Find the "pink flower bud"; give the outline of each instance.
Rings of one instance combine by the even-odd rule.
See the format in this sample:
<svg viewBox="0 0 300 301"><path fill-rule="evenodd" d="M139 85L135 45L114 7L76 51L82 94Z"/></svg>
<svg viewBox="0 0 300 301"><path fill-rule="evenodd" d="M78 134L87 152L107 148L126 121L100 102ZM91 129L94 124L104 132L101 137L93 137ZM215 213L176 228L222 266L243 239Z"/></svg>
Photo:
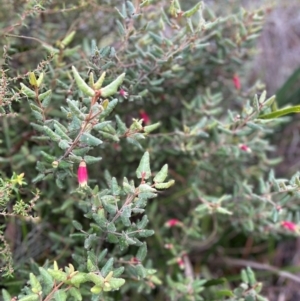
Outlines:
<svg viewBox="0 0 300 301"><path fill-rule="evenodd" d="M143 110L140 110L139 114L141 119L143 119L144 124L146 125L150 123L150 118L148 114Z"/></svg>
<svg viewBox="0 0 300 301"><path fill-rule="evenodd" d="M296 231L298 227L295 223L288 221L282 221L281 224L282 227L286 229L294 232Z"/></svg>
<svg viewBox="0 0 300 301"><path fill-rule="evenodd" d="M174 245L173 247L173 244L167 243L169 244L165 244L164 247L166 249L173 249Z"/></svg>
<svg viewBox="0 0 300 301"><path fill-rule="evenodd" d="M124 89L121 88L119 91L119 95L126 99L127 99L128 95L128 91L127 93Z"/></svg>
<svg viewBox="0 0 300 301"><path fill-rule="evenodd" d="M241 84L239 76L236 74L235 74L232 79L234 85L237 90L240 90L241 88Z"/></svg>
<svg viewBox="0 0 300 301"><path fill-rule="evenodd" d="M178 219L171 219L169 220L165 223L166 228L167 227L172 227L182 224Z"/></svg>
<svg viewBox="0 0 300 301"><path fill-rule="evenodd" d="M182 257L178 257L180 258L177 258L177 263L180 269L184 269L185 263L184 265L184 261Z"/></svg>
<svg viewBox="0 0 300 301"><path fill-rule="evenodd" d="M138 258L134 257L132 257L130 261L132 264L139 264L140 262L140 260Z"/></svg>
<svg viewBox="0 0 300 301"><path fill-rule="evenodd" d="M246 152L251 153L252 152L250 148L245 144L240 144L239 147L241 150Z"/></svg>
<svg viewBox="0 0 300 301"><path fill-rule="evenodd" d="M86 164L84 160L82 160L79 165L78 172L77 171L78 177L78 182L80 187L82 187L87 186L88 176Z"/></svg>

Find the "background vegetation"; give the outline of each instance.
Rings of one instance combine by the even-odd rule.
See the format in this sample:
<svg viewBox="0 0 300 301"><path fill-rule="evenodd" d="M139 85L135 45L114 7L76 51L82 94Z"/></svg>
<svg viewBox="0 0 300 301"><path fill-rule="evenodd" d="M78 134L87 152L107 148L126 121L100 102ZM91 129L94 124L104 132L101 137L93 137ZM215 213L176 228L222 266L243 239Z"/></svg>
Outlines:
<svg viewBox="0 0 300 301"><path fill-rule="evenodd" d="M1 128L0 153L1 283L3 300L299 300L297 285L300 281L297 252L299 229L299 180L297 153L298 138L297 117L299 93L297 52L299 40L294 12L299 8L299 1L293 1L283 7L280 2L206 1L96 1L9 1L1 0L1 81L0 94ZM76 174L82 160L86 163L89 177L87 187Z"/></svg>

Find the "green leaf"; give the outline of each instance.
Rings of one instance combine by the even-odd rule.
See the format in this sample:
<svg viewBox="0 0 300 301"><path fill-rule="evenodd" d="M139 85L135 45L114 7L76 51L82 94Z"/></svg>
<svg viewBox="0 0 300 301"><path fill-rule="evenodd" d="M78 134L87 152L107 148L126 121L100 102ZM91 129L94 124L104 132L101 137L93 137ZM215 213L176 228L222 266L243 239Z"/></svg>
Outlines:
<svg viewBox="0 0 300 301"><path fill-rule="evenodd" d="M137 264L135 267L136 272L139 278L140 276L142 279L146 277L147 275L146 269L140 264Z"/></svg>
<svg viewBox="0 0 300 301"><path fill-rule="evenodd" d="M95 91L90 87L89 87L87 83L82 79L77 70L73 65L72 67L72 71L76 82L78 87L84 94L89 96L93 96L95 95Z"/></svg>
<svg viewBox="0 0 300 301"><path fill-rule="evenodd" d="M168 174L168 166L166 163L156 175L153 180L156 183L162 183L166 178Z"/></svg>
<svg viewBox="0 0 300 301"><path fill-rule="evenodd" d="M217 207L216 211L219 213L223 214L232 215L233 213L225 208L223 207Z"/></svg>
<svg viewBox="0 0 300 301"><path fill-rule="evenodd" d="M218 299L221 298L223 299L225 297L234 297L234 295L232 291L228 290L218 290L220 291L216 291L215 294Z"/></svg>
<svg viewBox="0 0 300 301"><path fill-rule="evenodd" d="M94 233L92 234L90 234L85 240L84 244L84 248L87 249L91 248L92 244L97 240L96 234Z"/></svg>
<svg viewBox="0 0 300 301"><path fill-rule="evenodd" d="M144 126L144 131L145 133L149 133L157 129L161 124L162 123L159 122L155 123L151 125Z"/></svg>
<svg viewBox="0 0 300 301"><path fill-rule="evenodd" d="M255 275L251 268L247 267L246 270L248 277L250 286L254 286L255 285L257 281L256 280Z"/></svg>
<svg viewBox="0 0 300 301"><path fill-rule="evenodd" d="M118 99L114 99L110 101L107 106L105 110L99 115L99 119L102 119L107 117L113 110L116 106L118 102Z"/></svg>
<svg viewBox="0 0 300 301"><path fill-rule="evenodd" d="M222 284L226 283L226 279L224 278L219 278L215 279L212 279L207 281L202 285L205 287L207 287L219 285L224 285Z"/></svg>
<svg viewBox="0 0 300 301"><path fill-rule="evenodd" d="M32 273L29 274L30 279L30 283L32 292L37 294L41 292L42 291L42 287L36 276Z"/></svg>
<svg viewBox="0 0 300 301"><path fill-rule="evenodd" d="M103 262L102 262L107 254L108 253L108 249L104 249L98 256L98 262L99 264L103 264Z"/></svg>
<svg viewBox="0 0 300 301"><path fill-rule="evenodd" d="M175 180L171 180L165 183L155 183L155 188L160 189L166 189L172 186L173 184L174 186Z"/></svg>
<svg viewBox="0 0 300 301"><path fill-rule="evenodd" d="M127 131L128 130L125 123L122 121L118 115L116 115L115 118L116 118L117 128L117 134L120 135L124 135Z"/></svg>
<svg viewBox="0 0 300 301"><path fill-rule="evenodd" d="M91 257L88 257L87 262L87 270L90 272L96 272L98 271L98 267L97 266L96 261L92 260L95 258Z"/></svg>
<svg viewBox="0 0 300 301"><path fill-rule="evenodd" d="M101 275L104 277L106 277L110 271L112 271L113 268L114 258L110 258L105 264L102 268L101 271Z"/></svg>
<svg viewBox="0 0 300 301"><path fill-rule="evenodd" d="M124 207L121 213L121 219L124 226L129 227L131 224L130 220L131 214L131 206L129 205Z"/></svg>
<svg viewBox="0 0 300 301"><path fill-rule="evenodd" d="M118 290L121 286L125 284L125 280L121 278L116 278L112 277L109 282L110 285L112 290Z"/></svg>
<svg viewBox="0 0 300 301"><path fill-rule="evenodd" d="M78 301L76 300L80 301L82 300L82 296L80 292L77 288L73 287L71 288L70 288L69 292L72 297L75 298L72 300Z"/></svg>
<svg viewBox="0 0 300 301"><path fill-rule="evenodd" d="M266 114L258 116L257 118L260 119L274 119L288 114L295 113L299 113L300 111L300 105L296 106L295 106L282 109L275 111L271 113Z"/></svg>
<svg viewBox="0 0 300 301"><path fill-rule="evenodd" d="M48 127L47 126L43 126L43 127L45 134L49 136L51 140L57 142L61 140L61 137L54 132Z"/></svg>
<svg viewBox="0 0 300 301"><path fill-rule="evenodd" d="M116 269L114 269L113 274L114 277L118 277L123 274L123 273L125 269L122 265L121 267L120 267Z"/></svg>
<svg viewBox="0 0 300 301"><path fill-rule="evenodd" d="M110 140L115 142L119 142L120 141L118 136L117 135L113 135L109 133L101 131L98 132L101 134L102 138Z"/></svg>
<svg viewBox="0 0 300 301"><path fill-rule="evenodd" d="M65 290L63 289L62 289L55 291L55 293L53 295L53 296L55 300L56 301L66 301L67 299L67 294Z"/></svg>
<svg viewBox="0 0 300 301"><path fill-rule="evenodd" d="M93 216L93 218L97 224L98 225L102 228L106 227L107 222L108 222L105 216L105 212L103 208L102 209L98 209L97 213L93 213L92 218Z"/></svg>
<svg viewBox="0 0 300 301"><path fill-rule="evenodd" d="M116 234L108 233L107 237L107 241L111 243L115 243L114 244L118 243L119 239L118 241L118 236L114 235Z"/></svg>
<svg viewBox="0 0 300 301"><path fill-rule="evenodd" d="M72 223L75 228L80 231L83 229L83 228L81 224L75 220L73 220Z"/></svg>
<svg viewBox="0 0 300 301"><path fill-rule="evenodd" d="M56 280L58 281L62 281L62 282L67 280L67 274L64 272L60 270L49 269L47 270L50 275Z"/></svg>
<svg viewBox="0 0 300 301"><path fill-rule="evenodd" d="M67 101L66 101L72 113L73 114L79 118L80 120L84 120L85 119L85 115L79 108L79 102L74 100L67 99Z"/></svg>
<svg viewBox="0 0 300 301"><path fill-rule="evenodd" d="M76 33L76 31L73 31L69 33L61 42L62 49L63 48L65 48L65 46L69 45L72 41Z"/></svg>
<svg viewBox="0 0 300 301"><path fill-rule="evenodd" d="M48 294L50 293L53 287L54 283L54 281L52 277L43 267L39 267L39 271L42 279L43 287L43 293Z"/></svg>
<svg viewBox="0 0 300 301"><path fill-rule="evenodd" d="M102 290L102 287L98 286L94 285L96 286L93 286L90 290L92 293L97 295L101 293L99 292L102 292L103 288Z"/></svg>
<svg viewBox="0 0 300 301"><path fill-rule="evenodd" d="M52 94L52 90L49 90L39 95L39 100L43 103L41 104L43 108L47 108L49 105L51 100Z"/></svg>
<svg viewBox="0 0 300 301"><path fill-rule="evenodd" d="M140 184L138 188L139 188L139 193L148 192L155 192L153 193L157 192L156 189L147 184Z"/></svg>
<svg viewBox="0 0 300 301"><path fill-rule="evenodd" d="M155 233L154 230L143 230L139 231L139 236L142 237L147 237L151 236Z"/></svg>
<svg viewBox="0 0 300 301"><path fill-rule="evenodd" d="M12 297L10 295L7 290L3 289L2 288L2 293L3 301L11 301Z"/></svg>
<svg viewBox="0 0 300 301"><path fill-rule="evenodd" d="M73 276L72 277L69 281L71 284L78 288L81 286L79 285L85 282L89 281L89 279L88 274L80 272L78 273Z"/></svg>
<svg viewBox="0 0 300 301"><path fill-rule="evenodd" d="M93 85L94 89L98 89L97 90L101 88L105 78L106 74L106 72L103 72L95 84ZM92 72L91 74L93 74Z"/></svg>
<svg viewBox="0 0 300 301"><path fill-rule="evenodd" d="M68 149L70 147L70 143L66 140L63 139L59 141L58 145L61 149L65 150L63 149Z"/></svg>
<svg viewBox="0 0 300 301"><path fill-rule="evenodd" d="M63 131L63 129L58 122L55 122L54 125L55 133L59 135L62 139L64 139L68 141L72 141L72 139L66 134L67 133Z"/></svg>
<svg viewBox="0 0 300 301"><path fill-rule="evenodd" d="M20 301L35 301L39 300L39 295L37 294L31 294L26 296L25 296L19 299L16 300Z"/></svg>
<svg viewBox="0 0 300 301"><path fill-rule="evenodd" d="M141 178L148 179L151 175L150 163L149 152L147 152L149 151L145 152L141 160L137 170L136 171L137 178Z"/></svg>
<svg viewBox="0 0 300 301"><path fill-rule="evenodd" d="M149 221L147 215L144 215L141 220L137 223L137 228L140 229L144 229L148 223Z"/></svg>
<svg viewBox="0 0 300 301"><path fill-rule="evenodd" d="M114 196L118 196L119 195L121 190L119 186L115 177L113 177L111 183L111 189L112 193Z"/></svg>
<svg viewBox="0 0 300 301"><path fill-rule="evenodd" d="M141 247L140 246L136 255L136 258L140 260L141 261L142 261L146 258L147 252L147 243L146 245L145 241Z"/></svg>
<svg viewBox="0 0 300 301"><path fill-rule="evenodd" d="M127 137L126 140L128 143L132 144L138 148L138 149L143 150L143 148L139 142L134 138L130 137Z"/></svg>
<svg viewBox="0 0 300 301"><path fill-rule="evenodd" d="M26 86L22 83L20 83L21 87L21 93L22 93L28 97L31 98L35 98L36 96L35 92Z"/></svg>
<svg viewBox="0 0 300 301"><path fill-rule="evenodd" d="M84 161L88 164L93 164L98 162L102 160L102 157L95 157L86 155L85 157L84 155Z"/></svg>
<svg viewBox="0 0 300 301"><path fill-rule="evenodd" d="M88 133L85 133L81 136L80 141L84 143L85 143L90 146L97 146L101 144L102 142L101 140L95 137Z"/></svg>
<svg viewBox="0 0 300 301"><path fill-rule="evenodd" d="M95 129L97 131L102 130L108 125L112 122L110 121L105 121L101 122L94 126L93 129Z"/></svg>
<svg viewBox="0 0 300 301"><path fill-rule="evenodd" d="M101 96L103 97L107 97L112 95L116 93L118 89L118 88L122 83L124 79L125 75L125 73L124 73L119 76L112 82L111 83L100 90L101 92Z"/></svg>
<svg viewBox="0 0 300 301"><path fill-rule="evenodd" d="M95 285L99 286L103 286L104 282L104 277L100 276L102 275L97 274L97 275L94 273L88 273L88 277L90 281L92 281Z"/></svg>
<svg viewBox="0 0 300 301"><path fill-rule="evenodd" d="M102 199L102 204L106 212L107 211L109 214L114 215L115 215L117 211L117 207L116 204L111 204L106 201L104 200L106 199Z"/></svg>
<svg viewBox="0 0 300 301"><path fill-rule="evenodd" d="M189 10L184 12L182 15L182 16L186 17L190 17L196 13L197 11L203 7L203 3L202 1L198 3L195 6Z"/></svg>
<svg viewBox="0 0 300 301"><path fill-rule="evenodd" d="M129 183L127 178L125 177L124 176L123 185L123 189L126 194L133 194L135 193L135 189L134 185Z"/></svg>
<svg viewBox="0 0 300 301"><path fill-rule="evenodd" d="M36 183L40 181L45 178L45 174L42 173L38 174L33 180L32 178L32 183Z"/></svg>

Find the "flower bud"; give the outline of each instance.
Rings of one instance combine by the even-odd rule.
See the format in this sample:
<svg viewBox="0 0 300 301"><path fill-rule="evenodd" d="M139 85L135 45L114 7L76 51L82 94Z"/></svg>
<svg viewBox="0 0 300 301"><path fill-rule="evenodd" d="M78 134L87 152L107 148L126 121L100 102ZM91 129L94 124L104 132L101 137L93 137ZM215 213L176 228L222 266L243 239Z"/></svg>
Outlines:
<svg viewBox="0 0 300 301"><path fill-rule="evenodd" d="M78 171L77 175L78 173L78 182L80 187L82 187L87 186L88 176L86 164L84 160L82 160L79 165Z"/></svg>
<svg viewBox="0 0 300 301"><path fill-rule="evenodd" d="M177 263L180 269L184 269L185 265L184 261L182 257L178 257L177 259Z"/></svg>
<svg viewBox="0 0 300 301"><path fill-rule="evenodd" d="M125 99L127 99L128 95L128 91L127 93L124 89L121 88L119 91L119 95L123 97Z"/></svg>
<svg viewBox="0 0 300 301"><path fill-rule="evenodd" d="M143 123L146 125L148 125L150 122L150 118L148 114L143 110L140 110L139 114L141 119L143 119Z"/></svg>
<svg viewBox="0 0 300 301"><path fill-rule="evenodd" d="M236 74L235 74L232 79L234 86L237 90L240 90L241 88L241 84L239 76Z"/></svg>
<svg viewBox="0 0 300 301"><path fill-rule="evenodd" d="M251 153L252 152L250 148L250 147L245 144L240 144L239 146L240 150L244 151L245 152Z"/></svg>
<svg viewBox="0 0 300 301"><path fill-rule="evenodd" d="M52 167L56 169L58 167L59 163L56 159L55 161L52 162Z"/></svg>
<svg viewBox="0 0 300 301"><path fill-rule="evenodd" d="M177 219L171 219L169 220L165 223L166 228L167 227L172 227L183 224Z"/></svg>
<svg viewBox="0 0 300 301"><path fill-rule="evenodd" d="M281 226L287 230L294 232L297 231L298 226L296 226L298 225L294 223L289 221L282 221L281 224Z"/></svg>

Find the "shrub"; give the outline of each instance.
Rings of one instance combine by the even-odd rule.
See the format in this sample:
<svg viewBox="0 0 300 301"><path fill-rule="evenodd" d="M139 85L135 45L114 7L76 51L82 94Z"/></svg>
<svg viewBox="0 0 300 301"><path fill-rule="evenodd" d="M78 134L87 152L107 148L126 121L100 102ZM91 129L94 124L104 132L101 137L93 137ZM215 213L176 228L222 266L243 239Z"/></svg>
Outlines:
<svg viewBox="0 0 300 301"><path fill-rule="evenodd" d="M269 140L278 125L289 120L284 115L299 111L298 107L277 109L275 97L269 97L260 82L247 86L245 76L264 17L262 10L219 12L213 7L200 2L194 5L189 2L180 5L179 1L159 2L145 0L141 3L108 1L100 5L93 1L74 2L63 7L60 1L30 1L15 8L20 19L14 14L10 3L6 3L4 18L13 20L2 31L4 49L2 57L1 100L3 140L1 146L1 215L6 224L0 236L2 244L3 300L9 300L17 294L19 300L153 300L267 300L261 295L262 283L257 280L251 268L263 267L274 272L272 268L260 264L247 245L280 240L286 234L297 235L299 174L295 174L290 180L276 178L273 168L281 159L269 155L274 149ZM238 251L237 259L229 257L234 247ZM274 270L280 275L292 279L293 275ZM233 277L241 272L241 283ZM245 266L240 272L233 266Z"/></svg>

